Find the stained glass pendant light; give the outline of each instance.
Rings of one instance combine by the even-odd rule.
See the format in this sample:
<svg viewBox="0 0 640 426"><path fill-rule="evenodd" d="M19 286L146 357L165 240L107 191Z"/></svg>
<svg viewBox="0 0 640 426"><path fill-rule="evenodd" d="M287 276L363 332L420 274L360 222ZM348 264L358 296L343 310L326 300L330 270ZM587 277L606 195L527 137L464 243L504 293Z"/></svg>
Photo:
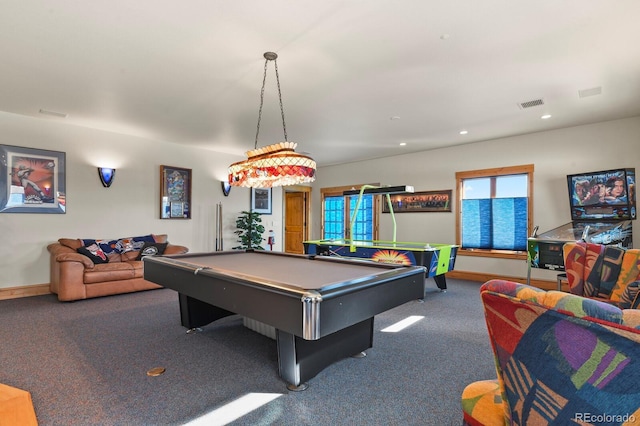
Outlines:
<svg viewBox="0 0 640 426"><path fill-rule="evenodd" d="M315 180L316 164L313 159L306 155L294 152L297 144L288 141L277 64L277 54L273 52L267 52L263 55L265 60L263 81L262 85L258 121L254 149L246 152L248 159L229 165L229 185L257 188L267 188L312 182ZM284 133L284 141L263 147L258 149L258 140L263 103L266 78L268 65L271 60L274 64Z"/></svg>

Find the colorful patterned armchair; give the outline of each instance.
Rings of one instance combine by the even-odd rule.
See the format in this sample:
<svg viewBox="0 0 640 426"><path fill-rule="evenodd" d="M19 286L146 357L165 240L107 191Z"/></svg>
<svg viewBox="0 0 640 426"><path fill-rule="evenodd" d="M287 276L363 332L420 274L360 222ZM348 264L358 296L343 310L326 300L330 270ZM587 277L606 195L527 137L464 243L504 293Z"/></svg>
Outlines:
<svg viewBox="0 0 640 426"><path fill-rule="evenodd" d="M640 308L640 249L630 249L626 250L617 246L610 246L581 242L570 242L563 245L564 264L570 292L582 296L602 300L616 305L623 309L632 308Z"/></svg>
<svg viewBox="0 0 640 426"><path fill-rule="evenodd" d="M640 425L640 310L632 309L622 310L610 304L560 291L546 291L523 284L499 280L490 280L480 288L488 331L495 358L498 379L475 382L465 388L462 395L464 425L558 425L581 424Z"/></svg>

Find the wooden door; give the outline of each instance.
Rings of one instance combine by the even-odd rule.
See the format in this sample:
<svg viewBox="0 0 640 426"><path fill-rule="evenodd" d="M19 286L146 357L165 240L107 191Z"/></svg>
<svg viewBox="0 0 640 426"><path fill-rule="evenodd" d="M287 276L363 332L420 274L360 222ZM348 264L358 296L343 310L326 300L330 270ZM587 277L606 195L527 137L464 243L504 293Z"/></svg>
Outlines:
<svg viewBox="0 0 640 426"><path fill-rule="evenodd" d="M304 249L303 242L306 237L306 210L307 192L285 192L285 237L284 252L289 253L304 254Z"/></svg>

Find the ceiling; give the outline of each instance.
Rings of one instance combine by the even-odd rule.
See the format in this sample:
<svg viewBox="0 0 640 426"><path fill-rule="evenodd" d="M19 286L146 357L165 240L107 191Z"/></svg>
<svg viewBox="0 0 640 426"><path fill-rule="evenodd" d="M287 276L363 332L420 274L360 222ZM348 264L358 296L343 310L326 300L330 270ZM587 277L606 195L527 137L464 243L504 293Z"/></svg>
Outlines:
<svg viewBox="0 0 640 426"><path fill-rule="evenodd" d="M298 142L297 151L309 153L321 166L408 153L515 135L640 115L640 2L636 0L480 0L321 0L187 0L22 0L3 2L0 17L0 107L1 111L172 143L190 145L241 156L254 147L265 51L276 52L289 141ZM273 62L269 64L258 147L284 140ZM540 105L521 108L527 102Z"/></svg>

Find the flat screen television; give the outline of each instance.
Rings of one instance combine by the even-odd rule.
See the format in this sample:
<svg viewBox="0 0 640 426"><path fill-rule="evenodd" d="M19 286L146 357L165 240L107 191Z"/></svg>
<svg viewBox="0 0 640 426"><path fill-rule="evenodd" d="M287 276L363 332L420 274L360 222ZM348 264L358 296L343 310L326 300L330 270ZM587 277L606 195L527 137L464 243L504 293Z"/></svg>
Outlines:
<svg viewBox="0 0 640 426"><path fill-rule="evenodd" d="M631 168L609 170L568 175L567 179L571 212L572 221L587 221L592 220L596 221L609 220L632 220L636 218L635 169Z"/></svg>

